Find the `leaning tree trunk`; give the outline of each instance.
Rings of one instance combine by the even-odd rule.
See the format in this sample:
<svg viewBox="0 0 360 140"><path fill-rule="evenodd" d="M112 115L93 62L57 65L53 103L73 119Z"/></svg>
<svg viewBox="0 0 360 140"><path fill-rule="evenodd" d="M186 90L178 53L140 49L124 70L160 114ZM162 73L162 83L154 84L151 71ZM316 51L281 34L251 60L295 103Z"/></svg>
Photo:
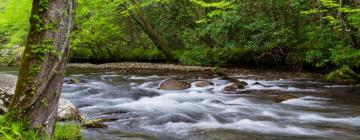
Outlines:
<svg viewBox="0 0 360 140"><path fill-rule="evenodd" d="M136 15L137 15L145 32L153 42L157 48L163 52L167 60L168 61L172 61L174 60L171 53L166 46L165 43L161 37L158 33L153 27L146 17L145 16L138 3L137 0L130 0L130 1L133 5L135 8Z"/></svg>
<svg viewBox="0 0 360 140"><path fill-rule="evenodd" d="M75 0L33 0L32 9L30 20L30 28L24 52L16 88L15 94L9 107L8 118L14 120L19 120L27 122L30 127L34 128L37 133L45 134L52 137L54 130L54 126L57 114L57 107L63 81L65 68L69 53L69 38L73 25L75 4Z"/></svg>

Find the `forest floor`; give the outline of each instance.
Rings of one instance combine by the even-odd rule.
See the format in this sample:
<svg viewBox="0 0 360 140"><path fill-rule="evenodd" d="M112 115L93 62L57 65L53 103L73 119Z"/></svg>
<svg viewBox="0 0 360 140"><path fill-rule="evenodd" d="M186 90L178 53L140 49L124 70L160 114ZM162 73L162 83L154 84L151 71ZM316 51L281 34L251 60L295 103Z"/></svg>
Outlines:
<svg viewBox="0 0 360 140"><path fill-rule="evenodd" d="M181 65L177 64L155 63L126 62L120 62L116 63L95 64L85 63L71 63L67 64L68 68L72 69L77 68L91 70L113 72L129 72L133 73L140 72L156 72L167 73L178 72L182 73L191 72L210 73L214 73L219 70L227 74L234 75L255 75L268 77L269 76L273 78L277 78L279 79L288 77L309 78L323 79L324 74L320 73L303 71L299 71L287 69L267 68L259 68L239 67L235 67L219 68L213 67L191 66Z"/></svg>

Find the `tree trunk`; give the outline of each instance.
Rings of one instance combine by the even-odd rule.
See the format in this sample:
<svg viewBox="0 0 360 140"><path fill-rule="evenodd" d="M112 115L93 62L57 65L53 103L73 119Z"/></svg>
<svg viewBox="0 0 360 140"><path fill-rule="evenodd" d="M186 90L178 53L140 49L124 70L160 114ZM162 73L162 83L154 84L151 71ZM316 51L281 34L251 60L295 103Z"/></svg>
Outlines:
<svg viewBox="0 0 360 140"><path fill-rule="evenodd" d="M142 10L137 1L138 0L130 0L131 2L135 8L136 14L141 22L142 25L145 32L150 38L157 47L157 48L163 52L165 56L168 61L172 61L174 60L171 53L166 46L160 35L158 33L153 27L149 21L148 21L144 15Z"/></svg>
<svg viewBox="0 0 360 140"><path fill-rule="evenodd" d="M53 136L54 129L57 113L57 107L63 81L65 69L69 53L69 37L73 27L75 4L75 0L33 0L30 22L30 28L20 69L15 94L9 107L8 118L14 120L19 120L24 121L39 134L45 134L45 136Z"/></svg>
<svg viewBox="0 0 360 140"><path fill-rule="evenodd" d="M349 43L350 47L353 48L358 48L359 46L359 45L356 35L355 35L358 30L358 29L351 24L347 19L347 17L346 13L341 13L339 10L340 20L343 25L343 30L344 34L346 32L348 33ZM340 0L340 2L341 6L352 5L353 2L350 0Z"/></svg>

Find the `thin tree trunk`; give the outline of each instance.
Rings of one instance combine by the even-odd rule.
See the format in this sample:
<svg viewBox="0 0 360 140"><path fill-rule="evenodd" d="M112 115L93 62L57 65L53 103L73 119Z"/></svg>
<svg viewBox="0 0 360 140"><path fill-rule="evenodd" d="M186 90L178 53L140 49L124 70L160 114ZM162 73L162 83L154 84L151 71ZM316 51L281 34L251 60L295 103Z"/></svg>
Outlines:
<svg viewBox="0 0 360 140"><path fill-rule="evenodd" d="M19 73L15 94L9 107L9 111L7 117L14 120L21 120L27 122L30 127L34 128L37 133L44 134L48 136L52 136L54 131L54 127L57 114L57 107L63 81L66 62L67 62L69 53L69 38L73 25L75 4L75 0L33 0L30 22L30 29L25 48L24 54Z"/></svg>
<svg viewBox="0 0 360 140"><path fill-rule="evenodd" d="M168 61L172 61L174 60L171 53L166 46L160 35L158 33L153 27L149 21L148 21L144 15L142 10L137 1L138 0L130 0L133 5L135 8L136 14L141 22L144 30L146 34L150 37L153 42L157 47L157 48L163 52L166 57L166 58Z"/></svg>
<svg viewBox="0 0 360 140"><path fill-rule="evenodd" d="M349 40L349 44L351 48L359 48L359 45L356 35L355 35L358 30L358 29L351 24L347 19L347 17L346 13L341 13L339 10L340 20L343 25L343 33L348 33ZM353 2L350 0L346 1L348 0L340 0L340 2L341 6L348 5L352 5Z"/></svg>

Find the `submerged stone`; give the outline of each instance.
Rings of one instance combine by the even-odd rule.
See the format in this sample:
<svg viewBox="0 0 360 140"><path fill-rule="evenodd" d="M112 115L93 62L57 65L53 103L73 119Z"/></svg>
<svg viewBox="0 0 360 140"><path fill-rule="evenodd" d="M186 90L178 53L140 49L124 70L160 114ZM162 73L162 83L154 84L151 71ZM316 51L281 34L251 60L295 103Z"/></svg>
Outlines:
<svg viewBox="0 0 360 140"><path fill-rule="evenodd" d="M284 101L296 98L299 98L295 95L291 94L283 94L281 95L280 95L274 98L274 100L276 103L280 103Z"/></svg>

